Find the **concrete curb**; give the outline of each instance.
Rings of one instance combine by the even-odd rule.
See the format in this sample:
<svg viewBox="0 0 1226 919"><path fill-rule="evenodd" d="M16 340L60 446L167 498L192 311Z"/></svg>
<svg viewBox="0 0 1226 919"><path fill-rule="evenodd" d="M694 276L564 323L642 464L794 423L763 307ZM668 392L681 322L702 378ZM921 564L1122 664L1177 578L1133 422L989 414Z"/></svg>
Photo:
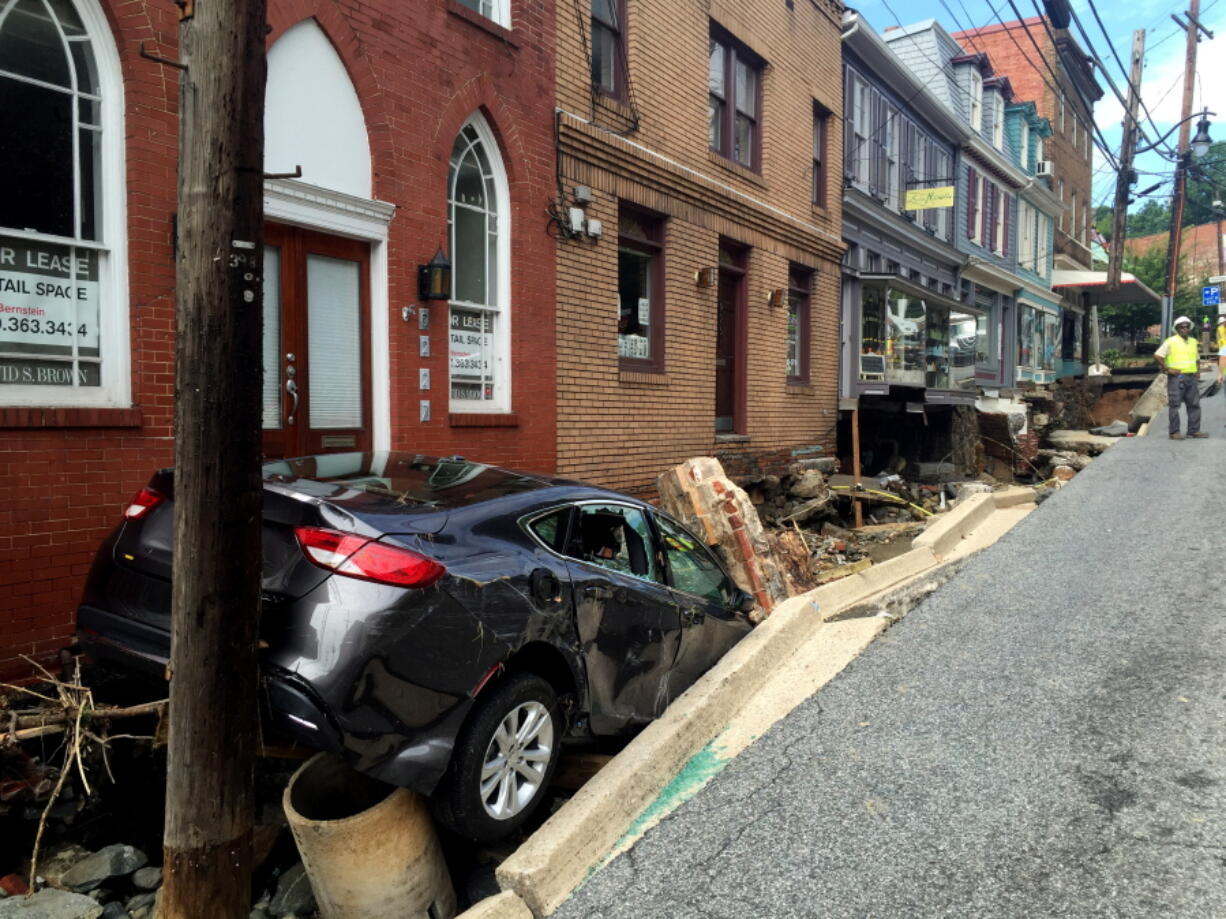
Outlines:
<svg viewBox="0 0 1226 919"><path fill-rule="evenodd" d="M1031 489L1015 488L971 497L936 522L903 555L785 601L702 678L670 704L662 716L647 727L499 867L495 875L504 892L465 911L459 919L524 919L548 916L596 869L642 814L696 754L721 733L727 723L777 673L780 661L817 631L828 617L940 566L942 558L1000 508L1013 507L1034 499Z"/></svg>

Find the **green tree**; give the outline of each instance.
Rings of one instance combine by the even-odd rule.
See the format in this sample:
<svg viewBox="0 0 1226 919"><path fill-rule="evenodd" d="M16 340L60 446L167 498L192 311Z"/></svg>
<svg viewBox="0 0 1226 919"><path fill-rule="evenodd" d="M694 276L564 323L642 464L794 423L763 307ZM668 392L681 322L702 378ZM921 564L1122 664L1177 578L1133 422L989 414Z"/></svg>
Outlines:
<svg viewBox="0 0 1226 919"><path fill-rule="evenodd" d="M1129 337L1135 343L1148 327L1159 322L1161 318L1161 304L1147 302L1136 302L1100 306L1100 319L1120 334ZM1165 295L1167 274L1167 246L1156 245L1137 255L1125 255L1124 270L1131 273L1140 281L1160 295ZM1173 315L1186 314L1199 321L1200 301L1200 289L1186 284L1177 289ZM1183 276L1183 261L1181 257L1179 271Z"/></svg>
<svg viewBox="0 0 1226 919"><path fill-rule="evenodd" d="M1127 224L1127 237L1132 238L1160 233L1169 233L1171 226L1171 210L1169 204L1150 199L1138 210L1134 211L1128 215Z"/></svg>
<svg viewBox="0 0 1226 919"><path fill-rule="evenodd" d="M1193 226L1211 222L1219 219L1220 209L1215 209L1211 203L1215 200L1226 200L1226 142L1217 142L1212 145L1204 158L1192 160L1188 179L1183 226Z"/></svg>

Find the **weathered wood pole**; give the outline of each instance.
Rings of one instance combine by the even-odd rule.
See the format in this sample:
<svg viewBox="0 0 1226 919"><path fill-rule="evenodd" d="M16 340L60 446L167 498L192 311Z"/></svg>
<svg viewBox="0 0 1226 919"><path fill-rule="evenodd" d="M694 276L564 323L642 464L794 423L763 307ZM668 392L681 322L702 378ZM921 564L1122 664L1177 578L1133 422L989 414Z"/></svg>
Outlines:
<svg viewBox="0 0 1226 919"><path fill-rule="evenodd" d="M167 793L164 844L165 877L158 914L161 919L246 919L250 912L251 839L254 816L254 755L257 732L256 643L261 567L261 404L263 111L265 86L265 0L187 0L180 29L181 84L176 299L175 537Z"/></svg>

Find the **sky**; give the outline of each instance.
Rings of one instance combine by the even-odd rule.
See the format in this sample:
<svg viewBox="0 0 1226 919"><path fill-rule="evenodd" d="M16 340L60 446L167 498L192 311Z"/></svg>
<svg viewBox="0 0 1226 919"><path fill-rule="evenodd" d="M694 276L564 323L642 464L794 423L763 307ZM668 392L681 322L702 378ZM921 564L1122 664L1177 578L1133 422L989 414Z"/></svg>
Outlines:
<svg viewBox="0 0 1226 919"><path fill-rule="evenodd" d="M1146 53L1141 88L1142 101L1152 115L1157 131L1141 116L1147 140L1154 141L1179 121L1187 36L1171 18L1171 13L1186 13L1187 0L1093 0L1107 32L1105 37L1093 15L1089 0L1072 0L1073 9L1088 33L1093 48L1089 48L1074 22L1071 32L1083 49L1097 54L1120 93L1127 93L1127 75L1110 51L1113 46L1125 70L1129 65L1134 30L1146 29ZM847 0L879 33L892 24L905 25L929 18L937 19L950 33L998 22L1017 19L1006 0ZM1197 54L1197 84L1193 98L1193 112L1205 107L1219 116L1210 118L1210 134L1214 141L1226 141L1226 0L1201 0L1200 20L1216 37L1212 40L1202 37ZM1095 119L1105 143L1117 157L1122 134L1123 106L1100 74L1104 94L1095 107ZM1160 202L1169 202L1174 166L1155 153L1138 156L1134 165L1140 174L1134 193L1161 181L1165 184L1152 196ZM1115 185L1115 171L1099 149L1094 150L1094 204L1112 204ZM1037 16L1035 0L1013 0L1024 17ZM1178 140L1178 130L1167 139L1172 148ZM1139 198L1130 209L1135 210L1145 203Z"/></svg>

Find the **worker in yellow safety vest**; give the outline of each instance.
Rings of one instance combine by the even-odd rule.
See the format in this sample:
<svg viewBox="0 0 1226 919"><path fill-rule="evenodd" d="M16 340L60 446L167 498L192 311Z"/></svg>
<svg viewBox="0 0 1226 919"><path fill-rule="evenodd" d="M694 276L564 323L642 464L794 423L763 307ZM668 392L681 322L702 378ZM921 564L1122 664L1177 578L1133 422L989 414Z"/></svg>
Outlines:
<svg viewBox="0 0 1226 919"><path fill-rule="evenodd" d="M1179 316L1174 323L1175 334L1162 343L1155 353L1156 360L1167 378L1169 421L1169 437L1174 440L1184 440L1184 435L1180 431L1180 404L1187 405L1188 437L1201 439L1209 436L1200 430L1201 412L1199 404L1199 384L1198 341L1191 336L1192 322L1187 316Z"/></svg>
<svg viewBox="0 0 1226 919"><path fill-rule="evenodd" d="M1219 358L1219 382L1226 380L1226 315L1218 317L1216 329L1216 341L1217 351Z"/></svg>

